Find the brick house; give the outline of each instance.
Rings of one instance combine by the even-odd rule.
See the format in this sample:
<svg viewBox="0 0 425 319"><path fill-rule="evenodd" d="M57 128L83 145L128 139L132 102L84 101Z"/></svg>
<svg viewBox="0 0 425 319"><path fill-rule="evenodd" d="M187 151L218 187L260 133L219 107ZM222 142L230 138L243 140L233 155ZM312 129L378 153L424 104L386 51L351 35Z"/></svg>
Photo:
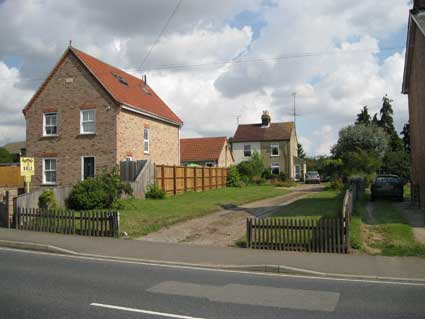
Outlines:
<svg viewBox="0 0 425 319"><path fill-rule="evenodd" d="M288 178L296 180L303 179L306 169L304 160L298 158L297 138L293 122L287 122L273 123L268 112L264 111L261 117L261 123L251 124L243 124L239 125L234 135L232 142L232 151L236 164L249 159L255 151L259 153L272 174L276 174L285 173Z"/></svg>
<svg viewBox="0 0 425 319"><path fill-rule="evenodd" d="M425 207L425 105L425 9L425 0L415 0L413 8L410 12L409 17L407 45L405 59L405 65L402 92L408 95L409 111L411 152L412 168L411 174L412 184L412 194L415 200L420 206Z"/></svg>
<svg viewBox="0 0 425 319"><path fill-rule="evenodd" d="M146 159L158 164L178 165L180 161L179 134L183 122L160 98L144 80L131 75L70 46L64 53L45 81L37 91L23 110L26 121L26 136L27 156L35 157L35 175L33 179L33 186L47 185L70 186L83 179L99 174L103 169L110 170L125 159L140 160Z"/></svg>
<svg viewBox="0 0 425 319"><path fill-rule="evenodd" d="M203 166L216 167L228 167L234 164L233 157L226 137L210 137L206 138L191 138L181 139L180 143L181 165L196 164Z"/></svg>

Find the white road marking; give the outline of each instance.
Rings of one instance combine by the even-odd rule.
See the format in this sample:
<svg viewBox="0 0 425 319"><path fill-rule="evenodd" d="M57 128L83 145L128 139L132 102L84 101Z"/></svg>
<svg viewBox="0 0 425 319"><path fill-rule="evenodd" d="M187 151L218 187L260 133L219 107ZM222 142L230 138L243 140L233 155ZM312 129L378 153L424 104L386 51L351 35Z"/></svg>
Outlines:
<svg viewBox="0 0 425 319"><path fill-rule="evenodd" d="M105 308L124 311L131 312L140 313L157 316L158 316L181 319L207 319L205 318L196 317L165 313L152 311L133 308L124 307L111 305L96 303L91 303L90 306L100 307Z"/></svg>
<svg viewBox="0 0 425 319"><path fill-rule="evenodd" d="M256 276L266 276L308 279L318 280L339 281L381 284L417 286L425 286L425 283L413 282L404 282L385 280L362 279L346 278L340 278L320 276L313 276L277 273L267 273L248 271L233 270L191 266L162 264L162 263L132 261L109 259L107 257L103 258L94 257L76 256L61 254L42 252L0 247L0 250L13 251L22 253L54 256L75 259L79 259L106 262L130 264L168 268L203 271L218 272L229 273L244 274Z"/></svg>

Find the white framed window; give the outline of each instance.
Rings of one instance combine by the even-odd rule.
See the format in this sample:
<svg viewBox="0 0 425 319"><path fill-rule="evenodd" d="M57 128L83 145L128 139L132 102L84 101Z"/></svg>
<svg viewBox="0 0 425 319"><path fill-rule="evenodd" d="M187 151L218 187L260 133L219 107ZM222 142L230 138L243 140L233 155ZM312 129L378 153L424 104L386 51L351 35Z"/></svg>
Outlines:
<svg viewBox="0 0 425 319"><path fill-rule="evenodd" d="M43 184L56 184L56 159L54 158L43 158Z"/></svg>
<svg viewBox="0 0 425 319"><path fill-rule="evenodd" d="M57 135L57 113L53 112L51 113L44 113L43 118L43 135L46 136L53 136Z"/></svg>
<svg viewBox="0 0 425 319"><path fill-rule="evenodd" d="M89 110L81 110L80 113L80 133L83 134L95 134L96 132L96 111L95 109L91 109Z"/></svg>
<svg viewBox="0 0 425 319"><path fill-rule="evenodd" d="M144 128L144 152L145 154L149 154L150 148L150 132L149 128Z"/></svg>
<svg viewBox="0 0 425 319"><path fill-rule="evenodd" d="M251 145L247 144L249 145L244 145L244 157L251 157L252 154Z"/></svg>
<svg viewBox="0 0 425 319"><path fill-rule="evenodd" d="M131 155L127 155L126 157L126 161L133 161L133 156Z"/></svg>
<svg viewBox="0 0 425 319"><path fill-rule="evenodd" d="M271 155L272 157L276 157L280 156L279 148L279 144L275 143L277 144L272 144L270 145L271 149Z"/></svg>
<svg viewBox="0 0 425 319"><path fill-rule="evenodd" d="M81 179L84 180L88 178L90 178L95 177L96 169L96 160L94 156L82 156L81 159L81 169L82 167L81 174Z"/></svg>
<svg viewBox="0 0 425 319"><path fill-rule="evenodd" d="M274 175L279 175L280 173L280 163L275 162L277 163L272 163L271 166L271 173Z"/></svg>

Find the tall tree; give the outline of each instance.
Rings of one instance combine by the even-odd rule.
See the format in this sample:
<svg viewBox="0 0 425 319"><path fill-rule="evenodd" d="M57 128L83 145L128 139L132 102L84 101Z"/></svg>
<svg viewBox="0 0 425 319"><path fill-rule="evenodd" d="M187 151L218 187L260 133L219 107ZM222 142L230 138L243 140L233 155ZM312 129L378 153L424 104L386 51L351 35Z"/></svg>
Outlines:
<svg viewBox="0 0 425 319"><path fill-rule="evenodd" d="M373 125L378 126L380 125L380 121L379 121L377 113L375 113L371 122Z"/></svg>
<svg viewBox="0 0 425 319"><path fill-rule="evenodd" d="M371 117L369 114L367 105L366 107L365 105L359 114L357 114L357 119L355 123L357 126L357 124L370 125L371 123Z"/></svg>
<svg viewBox="0 0 425 319"><path fill-rule="evenodd" d="M303 147L301 143L299 143L298 142L297 147L298 158L304 159L306 156L305 151L304 153Z"/></svg>
<svg viewBox="0 0 425 319"><path fill-rule="evenodd" d="M409 122L405 124L402 131L401 130L402 139L405 151L408 153L412 152L411 151L410 138L410 124Z"/></svg>
<svg viewBox="0 0 425 319"><path fill-rule="evenodd" d="M383 104L381 109L380 112L381 117L379 121L379 126L383 128L385 132L391 136L395 133L396 134L393 121L393 109L391 103L394 100L391 100L386 94L383 98Z"/></svg>
<svg viewBox="0 0 425 319"><path fill-rule="evenodd" d="M8 152L6 148L0 147L0 163L10 163L14 162L14 160L13 155Z"/></svg>

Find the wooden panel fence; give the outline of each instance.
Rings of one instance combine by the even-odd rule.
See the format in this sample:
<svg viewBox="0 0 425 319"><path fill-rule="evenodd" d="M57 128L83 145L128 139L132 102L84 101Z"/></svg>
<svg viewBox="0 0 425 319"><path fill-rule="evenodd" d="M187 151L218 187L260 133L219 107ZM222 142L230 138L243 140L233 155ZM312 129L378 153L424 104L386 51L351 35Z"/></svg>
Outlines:
<svg viewBox="0 0 425 319"><path fill-rule="evenodd" d="M227 178L227 168L207 167L192 167L174 166L156 165L155 179L158 186L168 194L176 194L191 191L203 191L213 189L222 188L226 186Z"/></svg>
<svg viewBox="0 0 425 319"><path fill-rule="evenodd" d="M80 211L58 210L49 210L34 208L22 208L18 207L15 217L15 226L17 229L34 231L60 233L65 234L76 234L86 236L109 237L119 237L119 212L115 211Z"/></svg>
<svg viewBox="0 0 425 319"><path fill-rule="evenodd" d="M24 185L24 179L20 174L20 166L18 165L0 165L0 187L23 187Z"/></svg>
<svg viewBox="0 0 425 319"><path fill-rule="evenodd" d="M347 222L347 218L325 218L315 219L311 218L307 219L291 218L273 218L255 219L247 218L247 248L279 250L317 252L326 253L347 253L349 245L349 227Z"/></svg>

